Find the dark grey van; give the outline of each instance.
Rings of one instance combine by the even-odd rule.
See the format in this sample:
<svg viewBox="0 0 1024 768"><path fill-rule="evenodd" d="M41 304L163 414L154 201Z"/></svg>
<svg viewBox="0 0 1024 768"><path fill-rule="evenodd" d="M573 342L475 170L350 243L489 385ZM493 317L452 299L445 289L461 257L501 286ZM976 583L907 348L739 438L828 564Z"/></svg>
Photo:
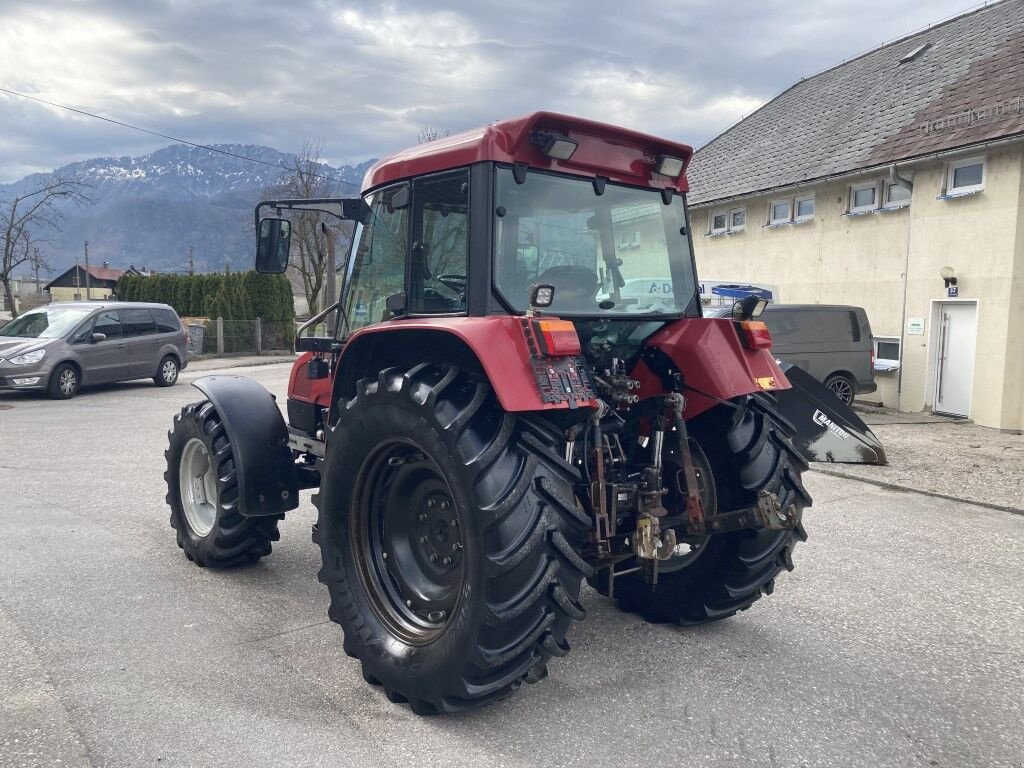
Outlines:
<svg viewBox="0 0 1024 768"><path fill-rule="evenodd" d="M799 305L769 304L760 319L766 321L772 336L772 351L778 359L796 365L822 382L845 403L851 403L855 395L874 392L877 387L873 378L873 343L871 330L865 310L861 307L840 305Z"/></svg>
<svg viewBox="0 0 1024 768"><path fill-rule="evenodd" d="M55 399L68 399L77 394L80 386L151 377L158 386L172 386L188 362L187 333L174 309L164 304L107 301L54 303L27 312L0 328L0 389L43 390Z"/></svg>

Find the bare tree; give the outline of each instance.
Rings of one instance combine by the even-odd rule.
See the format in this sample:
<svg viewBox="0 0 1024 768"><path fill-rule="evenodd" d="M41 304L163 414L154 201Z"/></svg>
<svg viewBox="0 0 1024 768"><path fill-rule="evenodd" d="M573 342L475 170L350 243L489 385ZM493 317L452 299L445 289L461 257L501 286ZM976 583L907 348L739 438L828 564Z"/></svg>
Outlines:
<svg viewBox="0 0 1024 768"><path fill-rule="evenodd" d="M450 129L438 129L428 125L424 125L419 128L417 139L417 144L424 144L452 135Z"/></svg>
<svg viewBox="0 0 1024 768"><path fill-rule="evenodd" d="M79 206L92 202L85 192L86 185L78 181L51 176L44 179L31 191L0 203L0 228L2 235L0 261L0 278L6 301L12 312L12 316L16 315L12 286L14 270L24 264L35 264L37 260L44 266L34 247L44 242L45 233L59 231L63 217L61 203L72 203Z"/></svg>
<svg viewBox="0 0 1024 768"><path fill-rule="evenodd" d="M324 302L328 258L327 237L339 235L339 228L328 227L326 233L320 225L321 215L316 212L296 211L289 214L292 224L291 239L293 243L290 266L301 283L311 315L317 314ZM329 198L337 195L337 182L328 176L329 169L321 161L322 144L306 142L299 153L285 170L277 186L267 191L269 195L284 198ZM351 227L341 227L340 235L351 234Z"/></svg>

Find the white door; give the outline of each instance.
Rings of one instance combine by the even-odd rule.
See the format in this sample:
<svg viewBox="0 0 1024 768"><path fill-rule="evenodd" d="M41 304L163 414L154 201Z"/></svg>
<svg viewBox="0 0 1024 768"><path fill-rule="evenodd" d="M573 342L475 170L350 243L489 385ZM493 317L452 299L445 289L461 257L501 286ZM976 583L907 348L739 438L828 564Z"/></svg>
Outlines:
<svg viewBox="0 0 1024 768"><path fill-rule="evenodd" d="M973 303L941 303L939 307L937 349L936 386L934 412L965 417L970 413L972 385L974 369L977 319L977 305Z"/></svg>

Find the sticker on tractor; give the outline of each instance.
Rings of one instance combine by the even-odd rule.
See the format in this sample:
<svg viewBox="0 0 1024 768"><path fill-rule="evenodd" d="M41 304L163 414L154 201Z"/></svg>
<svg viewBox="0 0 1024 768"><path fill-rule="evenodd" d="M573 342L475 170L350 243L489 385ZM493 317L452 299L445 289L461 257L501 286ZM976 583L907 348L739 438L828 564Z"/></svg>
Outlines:
<svg viewBox="0 0 1024 768"><path fill-rule="evenodd" d="M777 382L775 376L768 376L766 377L756 377L755 382L760 389L764 390L777 389Z"/></svg>
<svg viewBox="0 0 1024 768"><path fill-rule="evenodd" d="M849 434L840 427L825 414L821 411L816 409L813 416L813 422L827 428L833 434L840 439L845 440L849 438Z"/></svg>

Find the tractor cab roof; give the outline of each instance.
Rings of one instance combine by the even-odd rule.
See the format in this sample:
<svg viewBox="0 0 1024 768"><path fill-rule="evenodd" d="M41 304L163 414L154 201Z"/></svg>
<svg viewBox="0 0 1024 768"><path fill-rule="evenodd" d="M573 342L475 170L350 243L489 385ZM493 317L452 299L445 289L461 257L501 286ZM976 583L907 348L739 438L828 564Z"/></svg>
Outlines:
<svg viewBox="0 0 1024 768"><path fill-rule="evenodd" d="M524 163L533 168L593 177L604 177L613 182L686 192L688 188L685 171L693 152L690 146L602 123L549 112L537 112L530 115L496 122L486 126L416 146L380 160L369 169L363 181L364 192L387 183L485 161L513 164ZM567 137L578 146L568 159L557 159L543 154L538 137L553 135ZM682 170L677 177L658 174L654 169L660 155L682 160Z"/></svg>

